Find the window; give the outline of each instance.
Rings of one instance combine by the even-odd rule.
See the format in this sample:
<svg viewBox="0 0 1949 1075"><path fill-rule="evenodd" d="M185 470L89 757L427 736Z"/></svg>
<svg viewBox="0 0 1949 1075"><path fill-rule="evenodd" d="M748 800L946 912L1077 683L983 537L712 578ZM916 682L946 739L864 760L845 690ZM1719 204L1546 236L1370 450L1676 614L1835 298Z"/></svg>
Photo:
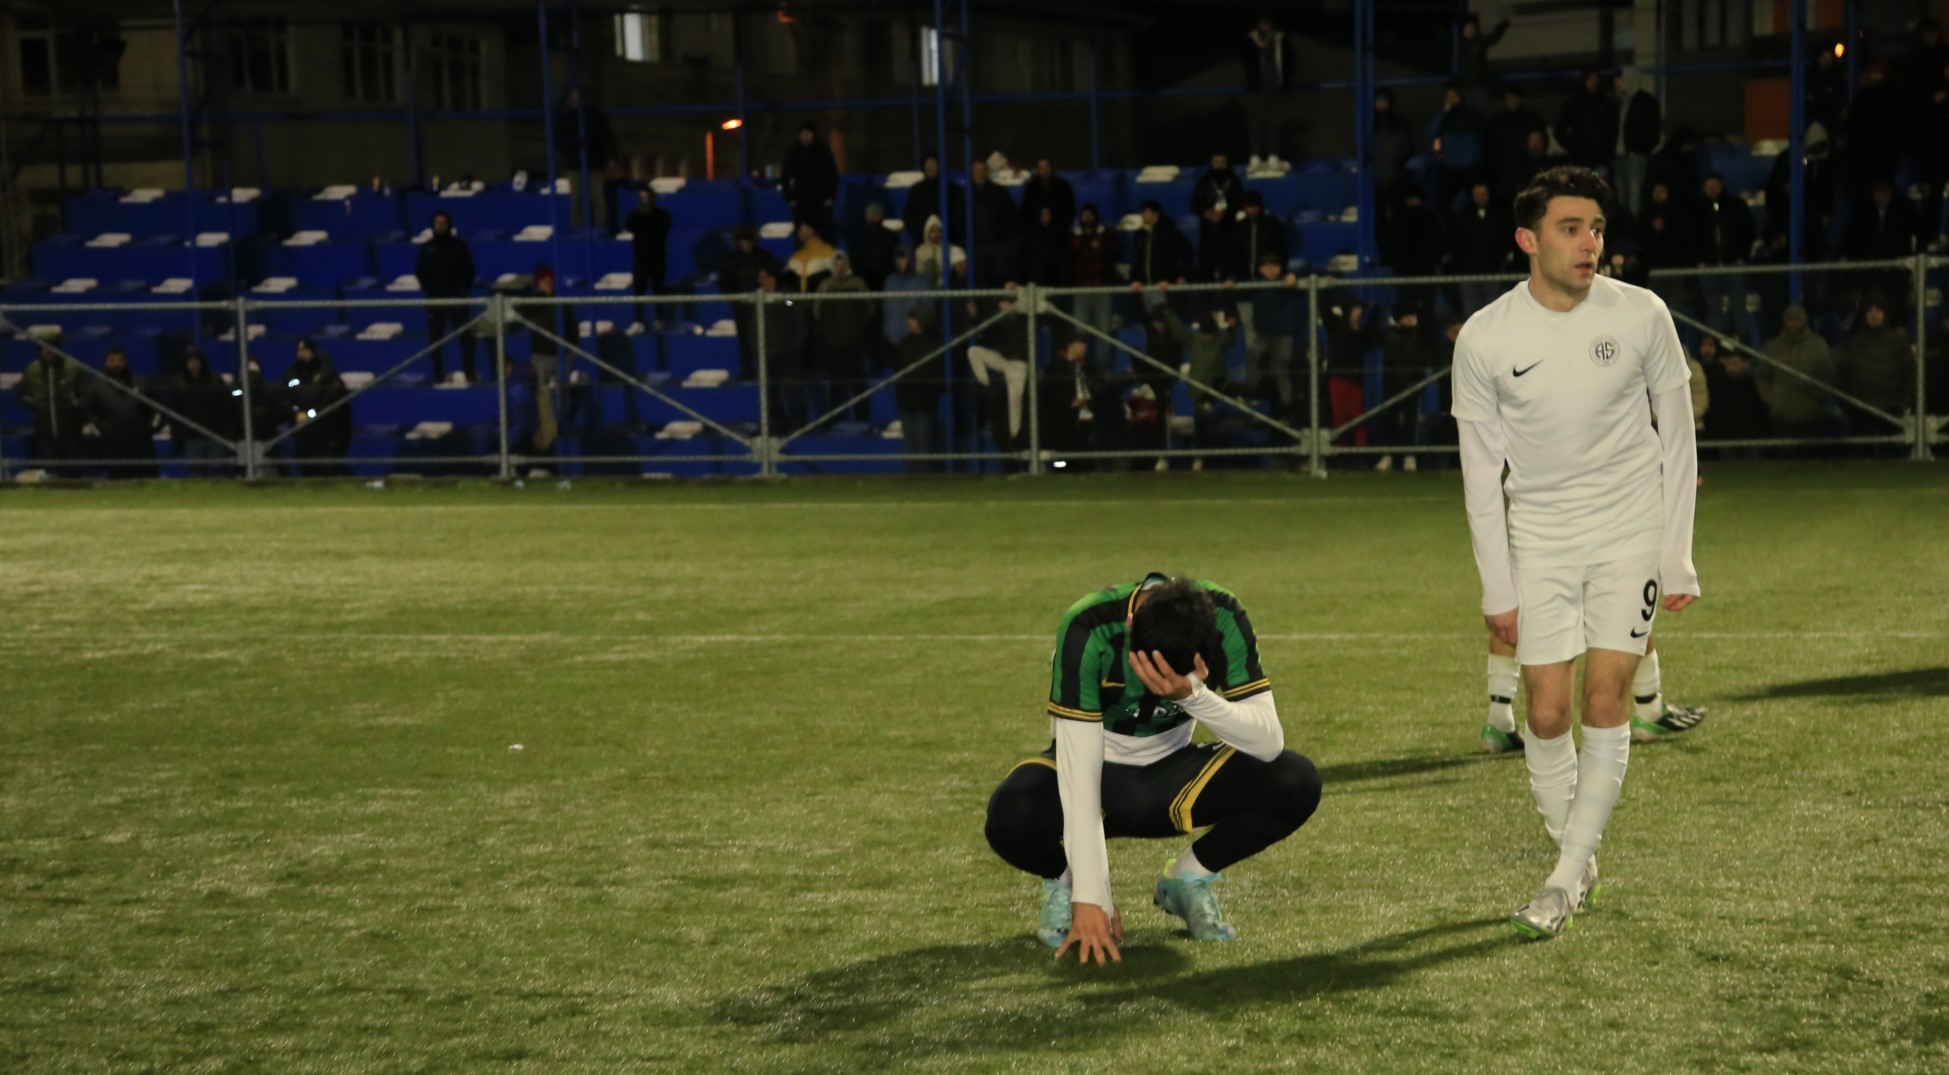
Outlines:
<svg viewBox="0 0 1949 1075"><path fill-rule="evenodd" d="M938 30L930 26L921 26L919 32L920 74L921 85L931 87L939 85L941 81L941 38Z"/></svg>
<svg viewBox="0 0 1949 1075"><path fill-rule="evenodd" d="M399 102L398 81L399 36L396 27L373 23L355 23L342 26L342 67L345 95L349 100L377 104L393 104Z"/></svg>
<svg viewBox="0 0 1949 1075"><path fill-rule="evenodd" d="M616 56L626 61L640 63L654 63L663 61L662 18L660 14L647 12L626 12L613 16L613 32Z"/></svg>
<svg viewBox="0 0 1949 1075"><path fill-rule="evenodd" d="M48 16L22 13L14 17L20 91L33 96L76 93L92 88L111 91L119 87L119 64L125 45L114 23L93 24L78 30L55 30Z"/></svg>
<svg viewBox="0 0 1949 1075"><path fill-rule="evenodd" d="M433 34L430 39L431 69L435 107L446 110L472 111L482 109L483 94L482 47L479 39L457 35Z"/></svg>
<svg viewBox="0 0 1949 1075"><path fill-rule="evenodd" d="M293 91L288 22L281 17L248 19L238 21L231 32L229 55L233 88L247 94L289 94Z"/></svg>

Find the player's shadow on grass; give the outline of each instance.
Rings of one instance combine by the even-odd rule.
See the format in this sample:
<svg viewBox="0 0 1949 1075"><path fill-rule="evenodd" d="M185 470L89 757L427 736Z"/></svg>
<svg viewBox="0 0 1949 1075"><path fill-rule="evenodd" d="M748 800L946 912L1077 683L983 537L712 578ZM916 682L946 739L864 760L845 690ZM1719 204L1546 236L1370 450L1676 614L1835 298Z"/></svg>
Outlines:
<svg viewBox="0 0 1949 1075"><path fill-rule="evenodd" d="M1775 684L1747 696L1748 700L1807 698L1949 697L1949 667L1935 667L1853 676L1836 677Z"/></svg>
<svg viewBox="0 0 1949 1075"><path fill-rule="evenodd" d="M1405 776L1422 775L1467 766L1493 762L1498 756L1479 754L1467 754L1367 760L1320 766L1318 770L1324 786L1330 788L1336 785Z"/></svg>
<svg viewBox="0 0 1949 1075"><path fill-rule="evenodd" d="M1454 923L1393 934L1333 951L1187 973L1198 945L1169 930L1130 930L1122 964L1098 968L1053 964L1048 949L1027 938L927 947L853 963L728 996L715 1005L712 1021L747 1036L752 1045L821 1045L851 1052L858 1070L914 1064L916 1058L1074 1045L1138 1030L1182 1012L1280 1007L1309 998L1385 988L1428 969L1506 949L1515 943L1500 918Z"/></svg>

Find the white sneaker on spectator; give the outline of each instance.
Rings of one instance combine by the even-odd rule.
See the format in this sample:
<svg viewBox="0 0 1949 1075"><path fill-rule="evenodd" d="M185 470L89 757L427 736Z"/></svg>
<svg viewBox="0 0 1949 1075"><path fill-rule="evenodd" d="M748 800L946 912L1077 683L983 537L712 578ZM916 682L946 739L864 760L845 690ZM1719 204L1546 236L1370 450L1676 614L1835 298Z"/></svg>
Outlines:
<svg viewBox="0 0 1949 1075"><path fill-rule="evenodd" d="M644 334L647 330L645 324L641 321L634 321L626 331L626 334L632 336Z"/></svg>
<svg viewBox="0 0 1949 1075"><path fill-rule="evenodd" d="M1265 162L1265 158L1258 154L1254 154L1249 157L1248 168L1257 168L1262 166Z"/></svg>
<svg viewBox="0 0 1949 1075"><path fill-rule="evenodd" d="M1200 459L1197 459L1193 461L1190 469L1194 472L1202 472L1204 469L1204 460Z"/></svg>
<svg viewBox="0 0 1949 1075"><path fill-rule="evenodd" d="M1384 455L1377 463L1374 468L1378 472L1389 472L1393 470L1394 463L1392 455Z"/></svg>
<svg viewBox="0 0 1949 1075"><path fill-rule="evenodd" d="M1161 458L1155 461L1154 470L1160 472L1167 471L1170 469L1168 460Z"/></svg>
<svg viewBox="0 0 1949 1075"><path fill-rule="evenodd" d="M1412 473L1418 470L1416 457L1410 456L1405 458L1402 467L1403 471Z"/></svg>

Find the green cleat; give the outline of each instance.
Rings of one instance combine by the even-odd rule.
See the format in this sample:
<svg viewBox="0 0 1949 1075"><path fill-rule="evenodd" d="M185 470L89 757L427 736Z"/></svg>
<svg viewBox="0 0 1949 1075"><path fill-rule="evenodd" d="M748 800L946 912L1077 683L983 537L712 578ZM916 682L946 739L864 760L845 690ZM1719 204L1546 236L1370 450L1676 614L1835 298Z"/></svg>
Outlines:
<svg viewBox="0 0 1949 1075"><path fill-rule="evenodd" d="M1044 879L1042 883L1045 895L1036 930L1037 936L1051 948L1059 948L1065 940L1072 921L1072 885L1059 879Z"/></svg>
<svg viewBox="0 0 1949 1075"><path fill-rule="evenodd" d="M1648 721L1634 715L1631 722L1631 734L1634 741L1647 742L1672 737L1692 729L1704 720L1708 711L1707 707L1683 707L1666 704L1656 721Z"/></svg>
<svg viewBox="0 0 1949 1075"><path fill-rule="evenodd" d="M1524 747L1523 739L1518 732L1505 732L1497 728L1493 724L1485 722L1479 736L1479 751L1488 754L1499 754L1522 751Z"/></svg>
<svg viewBox="0 0 1949 1075"><path fill-rule="evenodd" d="M1572 926L1575 896L1563 888L1543 888L1512 916L1511 923L1518 932L1531 939L1544 940L1556 938Z"/></svg>
<svg viewBox="0 0 1949 1075"><path fill-rule="evenodd" d="M1227 941L1237 938L1237 929L1225 920L1210 886L1223 878L1217 874L1195 878L1176 877L1169 874L1167 866L1167 874L1157 882L1154 892L1154 904L1168 913L1183 919L1193 938L1202 941Z"/></svg>

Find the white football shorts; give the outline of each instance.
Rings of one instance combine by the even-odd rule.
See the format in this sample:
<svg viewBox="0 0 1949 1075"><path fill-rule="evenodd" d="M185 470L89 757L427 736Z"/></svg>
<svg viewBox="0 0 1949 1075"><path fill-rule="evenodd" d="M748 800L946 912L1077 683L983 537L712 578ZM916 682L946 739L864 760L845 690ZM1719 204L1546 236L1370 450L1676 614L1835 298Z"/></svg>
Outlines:
<svg viewBox="0 0 1949 1075"><path fill-rule="evenodd" d="M1662 594L1657 552L1592 565L1519 568L1514 572L1520 600L1517 657L1522 666L1566 662L1593 648L1644 655Z"/></svg>

